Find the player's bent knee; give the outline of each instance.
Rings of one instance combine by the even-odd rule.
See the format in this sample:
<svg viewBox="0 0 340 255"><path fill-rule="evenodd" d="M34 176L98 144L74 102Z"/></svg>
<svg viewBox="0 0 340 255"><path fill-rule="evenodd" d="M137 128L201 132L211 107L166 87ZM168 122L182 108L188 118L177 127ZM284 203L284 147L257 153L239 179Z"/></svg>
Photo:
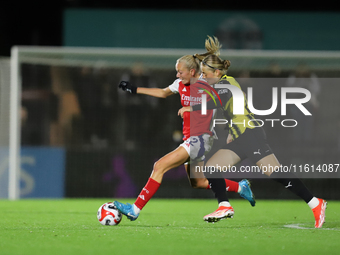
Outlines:
<svg viewBox="0 0 340 255"><path fill-rule="evenodd" d="M165 169L164 165L161 160L159 160L156 162L155 163L153 167L153 171L157 173L165 173Z"/></svg>

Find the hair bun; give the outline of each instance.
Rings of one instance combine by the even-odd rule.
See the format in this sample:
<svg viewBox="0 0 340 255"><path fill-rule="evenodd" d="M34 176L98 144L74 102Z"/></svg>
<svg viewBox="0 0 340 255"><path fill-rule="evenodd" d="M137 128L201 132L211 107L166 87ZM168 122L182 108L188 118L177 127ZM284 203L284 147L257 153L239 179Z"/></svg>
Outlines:
<svg viewBox="0 0 340 255"><path fill-rule="evenodd" d="M229 60L225 60L224 59L223 64L226 70L227 69L230 67L231 63Z"/></svg>

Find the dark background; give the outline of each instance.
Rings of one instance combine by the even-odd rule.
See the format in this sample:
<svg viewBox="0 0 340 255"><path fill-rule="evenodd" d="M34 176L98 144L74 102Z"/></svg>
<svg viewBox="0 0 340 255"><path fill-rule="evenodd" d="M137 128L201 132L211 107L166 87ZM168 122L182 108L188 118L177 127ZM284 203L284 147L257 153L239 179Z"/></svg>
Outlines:
<svg viewBox="0 0 340 255"><path fill-rule="evenodd" d="M254 1L250 3L243 1L232 2L228 1L216 1L213 6L206 6L207 1L171 1L164 5L155 5L154 1L133 2L129 1L120 2L97 0L79 1L42 1L38 1L0 3L0 56L10 56L10 50L13 45L62 46L63 40L63 11L69 8L96 8L129 9L214 10L232 10L310 12L335 12L336 8L325 3L322 5L313 3L309 5L299 5L286 2L284 4L276 2L261 4ZM138 147L133 153L124 151L122 146L115 146L107 148L85 147L67 146L66 162L65 197L97 197L112 196L117 197L121 194L133 198L143 186L150 173L154 161L169 151L163 144L164 140L152 139L160 144L148 148L156 148L158 154ZM186 197L212 197L212 193L204 190L195 190L190 188L183 168L179 168L172 171L165 176L166 180L157 194L157 197ZM297 197L270 180L255 179L253 183L254 192L260 198L284 198L293 199ZM322 195L328 199L339 199L339 179L325 180L308 179L303 181L316 196ZM23 75L28 68L34 75L25 80L24 88L44 88L51 85L49 68L45 66L33 65L31 66L23 66ZM166 100L161 106L173 109L179 107L178 97ZM114 77L110 80L110 84L118 84L122 71L113 69L111 73ZM159 134L167 139L166 144L171 145L171 131L160 128L156 130L164 130L165 134ZM69 68L60 74L69 73L70 79L77 80L75 75L79 70ZM127 194L125 190L120 190L120 186L131 186L131 182L135 184L136 189ZM84 127L81 121L72 124ZM142 152L147 152L152 156L144 157ZM169 73L170 80L173 81L174 73ZM326 158L324 162L337 163ZM49 109L38 104L39 109ZM141 136L133 133L132 137L138 138ZM117 119L115 115L110 114L113 120ZM113 89L113 94L117 96L117 90ZM330 95L324 94L328 102ZM181 126L180 119L177 127ZM137 170L140 174L134 175ZM287 76L287 72L281 75ZM160 124L166 124L163 120ZM117 144L114 140L111 144ZM126 119L133 119L131 116ZM279 156L280 151L276 150ZM37 86L41 83L41 87Z"/></svg>
<svg viewBox="0 0 340 255"><path fill-rule="evenodd" d="M119 1L97 0L52 0L48 1L38 0L32 1L3 1L0 5L0 29L1 33L0 40L0 56L10 56L10 48L14 45L62 46L62 34L63 10L70 8L100 8L123 9L171 9L175 10L179 9L194 10L228 10L291 11L301 12L310 11L317 12L338 11L339 8L334 1L333 6L324 1L315 3L302 1L298 3L291 1L278 2L274 1L217 1L212 4L202 0L196 1L191 0L185 1L173 0L166 3L152 0L146 1Z"/></svg>

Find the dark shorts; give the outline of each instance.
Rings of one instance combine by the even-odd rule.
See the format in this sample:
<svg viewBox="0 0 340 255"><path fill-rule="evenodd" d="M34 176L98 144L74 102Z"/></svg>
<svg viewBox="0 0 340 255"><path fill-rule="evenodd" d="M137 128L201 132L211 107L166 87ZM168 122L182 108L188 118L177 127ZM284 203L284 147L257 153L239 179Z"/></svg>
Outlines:
<svg viewBox="0 0 340 255"><path fill-rule="evenodd" d="M246 131L236 139L230 143L223 146L219 149L227 149L232 151L235 153L243 160L247 158L251 159L255 163L256 163L263 158L273 153L272 151L269 145L268 145L265 132L262 127L257 127L252 129L246 129Z"/></svg>
<svg viewBox="0 0 340 255"><path fill-rule="evenodd" d="M250 129L247 128L245 132L229 144L223 143L218 143L214 142L212 149L206 157L205 162L206 162L218 151L222 149L227 149L232 151L236 153L240 157L241 161L247 158L249 158L254 164L265 157L273 153L267 142L267 137L262 127L258 127Z"/></svg>

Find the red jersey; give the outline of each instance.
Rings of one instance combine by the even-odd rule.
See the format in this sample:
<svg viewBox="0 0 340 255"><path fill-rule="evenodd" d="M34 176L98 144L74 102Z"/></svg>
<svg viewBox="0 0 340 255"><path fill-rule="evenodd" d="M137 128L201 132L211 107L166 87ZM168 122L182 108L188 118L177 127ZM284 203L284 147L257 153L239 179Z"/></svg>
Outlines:
<svg viewBox="0 0 340 255"><path fill-rule="evenodd" d="M207 101L209 101L210 97L205 91L209 91L210 86L205 82L201 80L197 81L195 84L189 85L184 85L180 79L176 79L173 84L168 87L174 93L179 93L181 97L181 104L183 107L196 105L197 104L201 104L202 100L202 95L205 94L207 95ZM213 110L207 110L207 114L202 116L201 111L185 112L183 118L183 140L187 140L191 136L197 136L201 135L205 133L212 135L210 128L211 121L213 116Z"/></svg>

